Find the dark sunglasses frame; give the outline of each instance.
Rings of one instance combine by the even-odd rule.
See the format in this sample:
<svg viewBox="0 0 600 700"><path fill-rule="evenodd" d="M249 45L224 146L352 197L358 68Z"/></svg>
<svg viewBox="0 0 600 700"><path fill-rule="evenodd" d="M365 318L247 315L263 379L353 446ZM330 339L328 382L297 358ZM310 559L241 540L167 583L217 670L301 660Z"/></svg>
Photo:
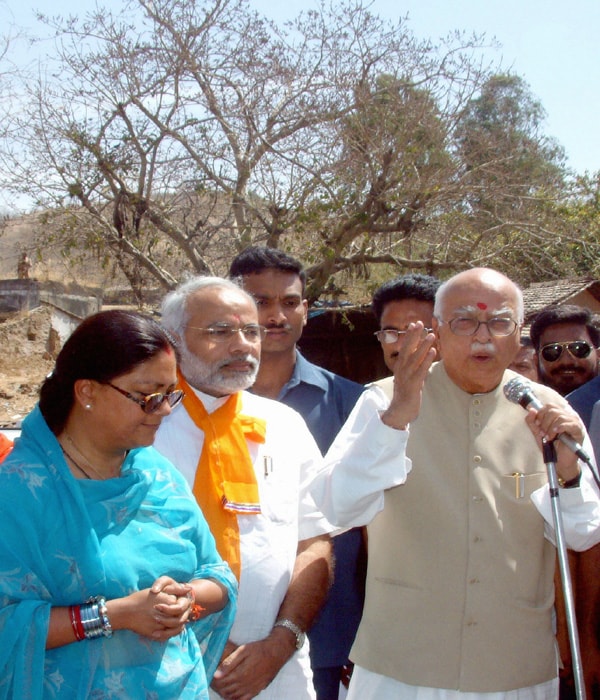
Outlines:
<svg viewBox="0 0 600 700"><path fill-rule="evenodd" d="M146 414L151 414L159 410L165 399L171 408L175 407L184 397L184 392L181 390L175 390L165 393L155 393L147 395L140 399L134 396L130 393L109 382L103 382L108 386L114 389L127 398L139 405Z"/></svg>
<svg viewBox="0 0 600 700"><path fill-rule="evenodd" d="M586 341L575 341L548 343L540 349L540 356L547 362L553 363L560 359L565 348L571 356L577 359L584 359L589 356L592 350L592 346Z"/></svg>

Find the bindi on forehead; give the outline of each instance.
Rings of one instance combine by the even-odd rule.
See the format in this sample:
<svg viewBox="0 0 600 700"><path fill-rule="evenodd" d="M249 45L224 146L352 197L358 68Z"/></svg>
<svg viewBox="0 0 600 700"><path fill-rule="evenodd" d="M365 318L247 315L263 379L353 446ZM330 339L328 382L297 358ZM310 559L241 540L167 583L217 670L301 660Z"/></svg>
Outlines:
<svg viewBox="0 0 600 700"><path fill-rule="evenodd" d="M477 302L477 307L481 310L485 310L489 307L488 306L486 303L482 302Z"/></svg>

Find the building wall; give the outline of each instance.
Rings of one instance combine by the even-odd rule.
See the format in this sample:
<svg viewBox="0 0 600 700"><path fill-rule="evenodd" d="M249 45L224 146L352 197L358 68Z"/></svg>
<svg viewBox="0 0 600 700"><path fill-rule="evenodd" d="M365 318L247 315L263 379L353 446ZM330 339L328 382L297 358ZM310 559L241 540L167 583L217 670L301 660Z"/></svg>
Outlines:
<svg viewBox="0 0 600 700"><path fill-rule="evenodd" d="M336 373L360 383L367 383L390 374L383 361L380 345L373 333L379 329L376 319L369 307L346 309L310 309L308 321L298 346L307 359Z"/></svg>

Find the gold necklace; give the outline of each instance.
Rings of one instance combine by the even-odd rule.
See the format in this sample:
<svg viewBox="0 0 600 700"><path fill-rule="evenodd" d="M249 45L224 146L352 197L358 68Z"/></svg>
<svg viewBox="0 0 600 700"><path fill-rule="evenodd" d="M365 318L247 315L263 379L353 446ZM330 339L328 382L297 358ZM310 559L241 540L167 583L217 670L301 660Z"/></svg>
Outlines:
<svg viewBox="0 0 600 700"><path fill-rule="evenodd" d="M85 456L81 450L75 443L69 434L65 430L64 434L67 440L81 457L84 459L87 466L96 476L97 480L106 480L120 475L120 468L124 459L122 460L117 474L105 476L98 471L91 463L89 459ZM63 451L70 460L87 478L93 478L83 469L79 463L75 461L71 455L65 451L63 446Z"/></svg>

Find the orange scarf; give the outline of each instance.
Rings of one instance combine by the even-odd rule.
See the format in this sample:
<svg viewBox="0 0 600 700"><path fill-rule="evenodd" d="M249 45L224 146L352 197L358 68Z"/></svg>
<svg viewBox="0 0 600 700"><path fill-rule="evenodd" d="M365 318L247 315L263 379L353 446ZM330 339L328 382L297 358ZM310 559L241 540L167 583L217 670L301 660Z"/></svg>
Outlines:
<svg viewBox="0 0 600 700"><path fill-rule="evenodd" d="M194 481L193 492L215 538L217 549L239 580L241 564L239 546L240 537L237 519L237 514L251 515L260 514L260 497L253 465L248 449L246 437L255 442L265 443L266 425L264 420L241 415L241 391L232 394L227 401L212 413L208 413L201 401L179 372L179 386L185 393L183 404L195 424L204 434L204 442Z"/></svg>
<svg viewBox="0 0 600 700"><path fill-rule="evenodd" d="M13 442L8 439L3 433L0 433L0 462L4 460L4 459L11 451L13 447Z"/></svg>

